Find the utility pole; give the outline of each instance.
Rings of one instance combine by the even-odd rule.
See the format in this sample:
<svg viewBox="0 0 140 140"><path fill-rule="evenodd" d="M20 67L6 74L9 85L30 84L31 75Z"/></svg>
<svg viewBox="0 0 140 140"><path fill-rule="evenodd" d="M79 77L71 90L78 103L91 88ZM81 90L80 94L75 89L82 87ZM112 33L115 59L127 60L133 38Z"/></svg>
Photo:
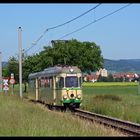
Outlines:
<svg viewBox="0 0 140 140"><path fill-rule="evenodd" d="M21 35L22 30L20 26L18 29L18 39L19 53L19 77L20 91L20 96L22 99L22 33Z"/></svg>
<svg viewBox="0 0 140 140"><path fill-rule="evenodd" d="M138 85L138 95L140 95L140 74L139 76L138 80L139 78Z"/></svg>
<svg viewBox="0 0 140 140"><path fill-rule="evenodd" d="M0 92L2 92L2 53L0 51Z"/></svg>

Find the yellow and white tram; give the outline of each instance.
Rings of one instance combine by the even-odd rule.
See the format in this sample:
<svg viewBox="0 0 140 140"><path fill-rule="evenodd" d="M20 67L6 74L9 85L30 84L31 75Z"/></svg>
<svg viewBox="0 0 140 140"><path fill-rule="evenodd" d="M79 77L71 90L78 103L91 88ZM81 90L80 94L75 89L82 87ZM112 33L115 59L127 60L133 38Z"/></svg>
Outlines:
<svg viewBox="0 0 140 140"><path fill-rule="evenodd" d="M40 72L34 73L29 74L29 87L28 94L29 98L34 99L37 101L41 101L51 105L60 105L66 107L74 107L79 108L81 104L82 100L82 86L81 88L82 80L82 73L80 69L78 67L74 66L55 66L53 67L47 68Z"/></svg>

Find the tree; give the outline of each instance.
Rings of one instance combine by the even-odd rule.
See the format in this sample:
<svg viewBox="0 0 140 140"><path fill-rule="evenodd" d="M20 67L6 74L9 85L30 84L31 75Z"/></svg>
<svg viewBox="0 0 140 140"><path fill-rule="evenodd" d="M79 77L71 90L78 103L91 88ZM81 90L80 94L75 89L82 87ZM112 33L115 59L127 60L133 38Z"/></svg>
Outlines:
<svg viewBox="0 0 140 140"><path fill-rule="evenodd" d="M38 54L35 55L26 57L26 58L23 63L22 68L23 66L22 70L23 68L23 81L28 81L28 75L31 73L37 72L42 70L42 67L39 65L41 64L40 55Z"/></svg>
<svg viewBox="0 0 140 140"><path fill-rule="evenodd" d="M101 55L101 51L99 46L98 46L93 42L80 42L74 39L73 39L66 42L62 41L58 41L54 43L52 47L44 47L45 50L44 51L40 53L42 62L45 62L46 66L49 65L53 66L58 64L67 65L75 65L79 67L83 72L89 72L97 70L102 67L103 67L103 58ZM44 67L43 63L42 66Z"/></svg>
<svg viewBox="0 0 140 140"><path fill-rule="evenodd" d="M99 75L98 80L96 81L101 82L108 82L108 77L106 77Z"/></svg>
<svg viewBox="0 0 140 140"><path fill-rule="evenodd" d="M114 82L114 79L112 74L110 73L108 76L108 82Z"/></svg>
<svg viewBox="0 0 140 140"><path fill-rule="evenodd" d="M8 61L7 71L7 75L9 78L12 72L14 75L14 79L17 81L15 82L19 82L19 70L18 66L19 68L18 59L17 61L16 57L12 56L13 57L10 57Z"/></svg>
<svg viewBox="0 0 140 140"><path fill-rule="evenodd" d="M103 65L103 56L102 58L100 47L98 46L93 42L80 42L75 39L71 39L73 40L63 41L59 41L54 42L52 46L43 46L44 50L38 53L31 56L28 56L24 59L23 64L23 81L28 81L28 75L31 73L37 72L45 69L45 68L54 66L59 64L64 65L69 65L78 66L83 72L87 72L90 73L91 71L95 71L102 67Z"/></svg>

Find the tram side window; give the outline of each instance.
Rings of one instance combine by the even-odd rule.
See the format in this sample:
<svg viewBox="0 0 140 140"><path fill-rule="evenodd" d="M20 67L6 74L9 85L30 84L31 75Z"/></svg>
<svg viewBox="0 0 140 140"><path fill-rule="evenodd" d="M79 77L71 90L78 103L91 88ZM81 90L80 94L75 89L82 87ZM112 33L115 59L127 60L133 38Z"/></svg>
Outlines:
<svg viewBox="0 0 140 140"><path fill-rule="evenodd" d="M35 80L34 79L30 79L29 82L29 86L32 88L36 87L35 86Z"/></svg>
<svg viewBox="0 0 140 140"><path fill-rule="evenodd" d="M82 77L79 77L79 85L81 88L82 81Z"/></svg>
<svg viewBox="0 0 140 140"><path fill-rule="evenodd" d="M40 87L44 87L45 85L45 81L44 77L41 77L40 82Z"/></svg>
<svg viewBox="0 0 140 140"><path fill-rule="evenodd" d="M64 86L64 77L60 77L59 82L59 86L58 84L59 88L63 88Z"/></svg>
<svg viewBox="0 0 140 140"><path fill-rule="evenodd" d="M49 78L45 77L45 87L50 87L49 80Z"/></svg>
<svg viewBox="0 0 140 140"><path fill-rule="evenodd" d="M53 88L53 77L50 77L49 80L49 87L52 88Z"/></svg>

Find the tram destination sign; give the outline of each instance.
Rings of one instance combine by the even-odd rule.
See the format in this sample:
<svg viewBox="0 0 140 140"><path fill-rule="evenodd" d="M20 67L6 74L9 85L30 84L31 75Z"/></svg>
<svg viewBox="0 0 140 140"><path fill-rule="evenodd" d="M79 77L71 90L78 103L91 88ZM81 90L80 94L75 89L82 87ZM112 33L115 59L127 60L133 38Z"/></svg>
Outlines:
<svg viewBox="0 0 140 140"><path fill-rule="evenodd" d="M77 76L77 74L67 74L67 76Z"/></svg>

